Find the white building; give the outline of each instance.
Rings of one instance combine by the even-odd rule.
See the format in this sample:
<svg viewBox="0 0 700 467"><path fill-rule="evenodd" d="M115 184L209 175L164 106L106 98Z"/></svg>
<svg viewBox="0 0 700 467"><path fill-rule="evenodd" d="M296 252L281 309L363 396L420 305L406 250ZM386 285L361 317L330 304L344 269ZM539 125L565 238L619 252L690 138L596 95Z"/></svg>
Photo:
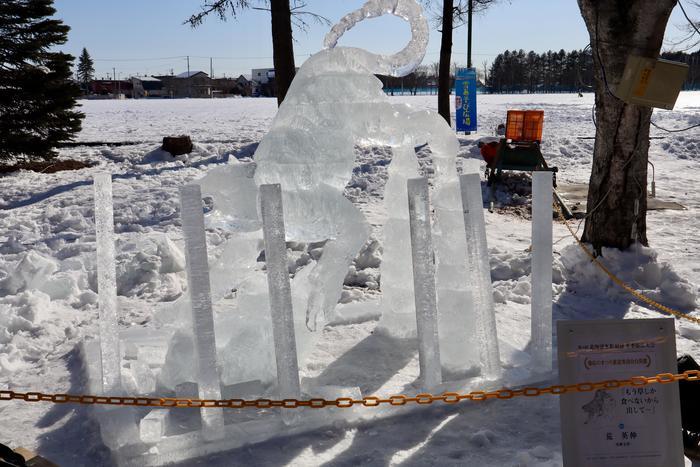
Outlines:
<svg viewBox="0 0 700 467"><path fill-rule="evenodd" d="M252 75L251 79L259 84L265 84L275 77L275 72L274 68L265 68L261 69L252 69Z"/></svg>

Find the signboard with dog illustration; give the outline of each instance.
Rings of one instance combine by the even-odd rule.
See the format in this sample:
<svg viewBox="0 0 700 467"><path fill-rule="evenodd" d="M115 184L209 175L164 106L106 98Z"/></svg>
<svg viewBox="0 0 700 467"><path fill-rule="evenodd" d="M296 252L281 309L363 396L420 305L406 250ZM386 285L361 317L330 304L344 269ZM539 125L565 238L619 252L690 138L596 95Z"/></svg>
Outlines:
<svg viewBox="0 0 700 467"><path fill-rule="evenodd" d="M560 412L562 432L562 452L565 467L684 467L679 395L677 383L632 386L563 394L560 398ZM676 351L674 319L653 319L631 320L557 321L557 331L559 372L562 385L609 380L625 379L636 376L651 376L661 373L676 373Z"/></svg>

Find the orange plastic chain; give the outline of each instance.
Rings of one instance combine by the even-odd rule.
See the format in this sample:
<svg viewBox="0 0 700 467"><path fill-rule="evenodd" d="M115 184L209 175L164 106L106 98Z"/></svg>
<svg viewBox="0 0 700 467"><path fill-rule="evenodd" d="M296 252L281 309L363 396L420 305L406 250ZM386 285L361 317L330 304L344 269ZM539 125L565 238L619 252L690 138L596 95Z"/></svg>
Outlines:
<svg viewBox="0 0 700 467"><path fill-rule="evenodd" d="M478 402L494 399L502 400L517 397L534 397L548 394L557 395L576 392L588 392L600 389L613 389L630 386L644 386L652 384L667 384L682 380L693 381L700 381L700 370L691 370L680 374L664 373L649 377L637 376L627 379L610 380L595 382L586 382L568 385L554 385L540 388L530 387L519 389L503 389L492 391L474 391L462 394L453 392L448 392L438 395L424 393L411 397L403 395L394 395L387 398L368 396L360 399L344 398L329 400L318 398L304 400L292 399L275 400L271 399L261 399L247 400L241 399L213 400L135 397L53 394L34 392L25 393L10 391L0 391L0 401L20 400L27 402L50 402L59 404L68 403L95 405L113 405L170 408L275 408L290 409L302 407L319 408L331 407L348 408L358 405L366 407L376 407L383 404L398 406L413 404L425 405L440 402L447 404L453 404L467 400Z"/></svg>

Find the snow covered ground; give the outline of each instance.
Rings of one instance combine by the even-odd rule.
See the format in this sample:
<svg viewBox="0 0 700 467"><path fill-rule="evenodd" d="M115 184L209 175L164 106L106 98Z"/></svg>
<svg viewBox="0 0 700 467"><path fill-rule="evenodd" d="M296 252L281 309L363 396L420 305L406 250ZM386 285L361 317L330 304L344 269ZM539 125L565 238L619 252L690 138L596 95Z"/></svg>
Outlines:
<svg viewBox="0 0 700 467"><path fill-rule="evenodd" d="M82 392L85 382L77 344L97 332L94 213L91 179L96 172L113 172L121 327L147 325L157 310L166 309L186 288L177 189L222 164L251 157L276 112L276 101L269 99L88 101L82 104L86 116L80 141L131 141L138 144L116 147L80 147L62 150L60 156L93 162L91 169L45 174L22 172L0 177L0 387L19 391ZM558 399L548 397L431 408L390 418L348 427L339 424L322 431L250 446L191 465L394 465L561 466ZM650 157L656 168L657 197L682 203L688 210L650 212L648 217L650 249L641 248L631 253L606 252L606 262L625 279L662 302L700 317L696 296L700 290L700 129L670 134L653 129ZM417 371L416 345L412 340L393 340L373 333L376 315L379 245L375 242L357 264L342 301L338 322L324 329L321 341L302 369L303 377L360 386L365 393L392 393L391 375ZM463 158L480 158L472 140L490 133L509 108L545 109L544 152L549 164L559 166L559 182L587 182L593 149L592 95L523 95L479 96L480 135L460 136ZM84 407L4 402L0 404L0 443L32 448L63 466L109 465L109 455ZM486 214L499 336L523 349L529 341L529 223L526 210L508 209ZM659 317L659 313L633 303L584 259L562 224L555 224L555 319L630 318ZM356 170L346 192L376 226L374 237L380 241L381 198L390 154L382 148L356 148ZM700 122L700 93L682 93L674 111L656 111L653 119L666 128L681 128ZM191 156L174 160L156 149L163 135L190 134L197 147ZM700 356L700 327L677 321L678 351ZM420 108L435 109L436 97L392 97ZM527 204L527 188L522 197L500 192L498 200L510 205ZM214 228L207 233L213 248L225 240L225 234Z"/></svg>

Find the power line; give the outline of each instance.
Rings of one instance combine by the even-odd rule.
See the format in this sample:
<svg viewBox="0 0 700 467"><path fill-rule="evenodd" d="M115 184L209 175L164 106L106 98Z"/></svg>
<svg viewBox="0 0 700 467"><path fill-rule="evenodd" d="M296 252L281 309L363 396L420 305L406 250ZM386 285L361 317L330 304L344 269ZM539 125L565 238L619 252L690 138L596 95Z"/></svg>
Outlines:
<svg viewBox="0 0 700 467"><path fill-rule="evenodd" d="M187 57L183 55L183 56L160 57L154 58L136 58L124 59L102 58L93 58L94 61L123 62L147 61L171 60L178 59L183 59Z"/></svg>

